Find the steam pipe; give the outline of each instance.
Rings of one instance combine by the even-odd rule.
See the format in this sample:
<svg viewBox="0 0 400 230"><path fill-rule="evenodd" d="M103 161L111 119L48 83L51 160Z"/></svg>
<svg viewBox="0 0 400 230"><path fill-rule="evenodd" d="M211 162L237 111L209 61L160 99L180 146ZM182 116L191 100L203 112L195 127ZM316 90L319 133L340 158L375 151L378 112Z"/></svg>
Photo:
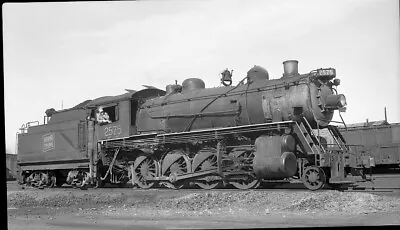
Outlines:
<svg viewBox="0 0 400 230"><path fill-rule="evenodd" d="M88 126L88 135L87 152L90 163L89 171L90 177L93 177L94 175L94 168L93 170L94 164L94 155L93 157L94 151L94 121L90 120L89 120L87 124Z"/></svg>
<svg viewBox="0 0 400 230"><path fill-rule="evenodd" d="M384 107L384 113L385 119L385 123L387 123L387 114L386 107Z"/></svg>

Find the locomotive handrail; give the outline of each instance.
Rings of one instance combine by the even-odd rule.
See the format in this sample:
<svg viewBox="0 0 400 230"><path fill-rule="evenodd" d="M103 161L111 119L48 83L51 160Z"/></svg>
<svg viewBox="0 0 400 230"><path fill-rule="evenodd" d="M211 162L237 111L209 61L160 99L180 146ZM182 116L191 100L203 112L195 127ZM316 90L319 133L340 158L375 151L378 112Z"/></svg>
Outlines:
<svg viewBox="0 0 400 230"><path fill-rule="evenodd" d="M193 117L197 116L201 117L210 116L216 116L220 115L222 116L231 115L235 115L240 113L240 110L238 109L233 109L235 110L230 110L215 112L208 112L188 114L179 114L169 115L151 116L148 112L148 114L152 119L169 118L188 117Z"/></svg>
<svg viewBox="0 0 400 230"><path fill-rule="evenodd" d="M25 133L25 130L26 132L28 128L32 126L29 124L37 123L38 126L40 124L39 121L31 121L29 122L28 122L24 124L22 124L21 128L18 130L21 130L21 133Z"/></svg>
<svg viewBox="0 0 400 230"><path fill-rule="evenodd" d="M311 146L305 135L306 133L310 134L309 133L302 122L299 123L301 124L295 123L294 127L294 131L297 135L299 139L301 146L301 147L304 152L305 153L309 154L311 150L311 153L315 155L321 154L320 153L320 152L318 148L317 148L315 144ZM312 141L312 139L309 134L308 136Z"/></svg>
<svg viewBox="0 0 400 230"><path fill-rule="evenodd" d="M328 126L328 129L330 133L333 138L333 139L342 151L347 151L348 149L344 141L343 142L344 139L338 131L334 129L335 126ZM340 140L340 143L339 140L337 138L337 136ZM341 139L343 138L343 140Z"/></svg>
<svg viewBox="0 0 400 230"><path fill-rule="evenodd" d="M318 145L322 151L322 152L326 153L326 150L325 149L321 144L319 140L319 138L315 137L315 135L312 131L311 125L309 123L305 117L302 117L303 122L308 126L308 130L307 130L310 135L310 136L314 137L314 138L316 141ZM319 133L319 130L318 128L318 132ZM318 134L318 136L320 135Z"/></svg>
<svg viewBox="0 0 400 230"><path fill-rule="evenodd" d="M346 129L347 131L347 127L346 123L345 123L340 111L339 109L338 113L339 111L339 115L342 121L342 122Z"/></svg>
<svg viewBox="0 0 400 230"><path fill-rule="evenodd" d="M38 126L40 124L39 121L31 121L27 123L27 128L31 127L31 125L29 124L37 123Z"/></svg>
<svg viewBox="0 0 400 230"><path fill-rule="evenodd" d="M332 126L330 125L329 124L328 129L332 130L332 133L333 131L335 135L338 136L341 141L345 146L346 142L346 141L342 134L341 134L339 130L336 126Z"/></svg>
<svg viewBox="0 0 400 230"><path fill-rule="evenodd" d="M18 132L16 132L16 136L15 147L15 154L19 155L18 154L18 134L21 134Z"/></svg>

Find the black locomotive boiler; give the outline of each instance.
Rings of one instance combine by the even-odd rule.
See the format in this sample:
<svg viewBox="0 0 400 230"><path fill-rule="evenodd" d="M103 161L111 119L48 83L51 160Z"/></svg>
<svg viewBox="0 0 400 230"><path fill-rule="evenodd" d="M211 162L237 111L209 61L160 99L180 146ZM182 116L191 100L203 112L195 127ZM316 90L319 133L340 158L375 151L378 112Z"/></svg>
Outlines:
<svg viewBox="0 0 400 230"><path fill-rule="evenodd" d="M262 181L284 181L290 178L300 178L308 189L314 190L322 188L326 183L338 185L352 182L354 178L349 176L358 167L337 127L330 125L334 111L346 109L346 97L342 94L337 94L336 88L340 83L333 68L318 69L305 74L299 74L297 60L284 61L284 72L282 78L270 79L267 70L255 65L236 86L231 86L232 76L228 69L221 74L222 87L206 88L202 79L192 78L184 80L182 84L167 85L166 91L151 87L139 91L129 90L124 95L103 97L86 101L72 108L60 111L48 110L45 124L22 129L22 133L18 135L18 161L23 182L56 185L64 183L74 183L79 186L90 183L101 187L105 182L124 184L129 181L141 188L150 188L158 184L173 188L195 185L204 189L230 185L240 189L255 188ZM335 139L335 146L327 148L313 130L327 127ZM109 121L105 123L99 120L96 113L102 110L108 114Z"/></svg>

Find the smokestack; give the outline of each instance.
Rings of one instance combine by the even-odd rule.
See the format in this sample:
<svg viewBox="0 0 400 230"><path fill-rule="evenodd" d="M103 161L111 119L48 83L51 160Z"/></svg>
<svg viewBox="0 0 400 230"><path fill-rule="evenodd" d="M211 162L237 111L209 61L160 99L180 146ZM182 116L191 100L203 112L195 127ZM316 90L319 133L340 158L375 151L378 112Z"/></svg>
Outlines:
<svg viewBox="0 0 400 230"><path fill-rule="evenodd" d="M296 60L288 60L283 62L284 68L284 72L283 77L289 77L293 75L299 75L298 70L298 61Z"/></svg>

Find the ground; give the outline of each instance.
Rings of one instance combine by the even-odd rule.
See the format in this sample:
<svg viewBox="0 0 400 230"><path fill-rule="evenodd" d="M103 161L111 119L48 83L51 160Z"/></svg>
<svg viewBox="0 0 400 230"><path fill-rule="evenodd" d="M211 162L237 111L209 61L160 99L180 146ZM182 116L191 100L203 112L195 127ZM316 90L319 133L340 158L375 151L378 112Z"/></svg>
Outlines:
<svg viewBox="0 0 400 230"><path fill-rule="evenodd" d="M8 229L66 229L179 229L208 228L212 229L223 228L254 228L301 227L387 225L400 225L400 194L353 192L344 192L328 190L313 192L302 189L259 189L246 191L221 189L214 191L184 189L180 190L163 189L135 190L131 188L110 188L82 190L69 188L47 189L22 188L13 182L9 182L7 191L8 217Z"/></svg>

